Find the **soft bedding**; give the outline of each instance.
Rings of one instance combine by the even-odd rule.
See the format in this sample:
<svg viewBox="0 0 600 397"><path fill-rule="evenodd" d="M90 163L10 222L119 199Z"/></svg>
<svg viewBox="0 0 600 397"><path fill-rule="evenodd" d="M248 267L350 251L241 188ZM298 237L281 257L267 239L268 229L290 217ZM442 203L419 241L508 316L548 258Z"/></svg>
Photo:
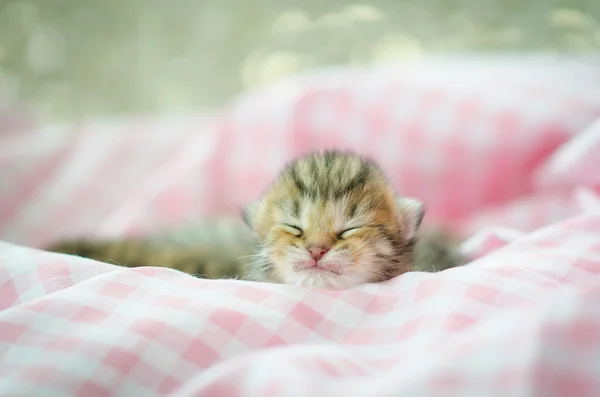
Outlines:
<svg viewBox="0 0 600 397"><path fill-rule="evenodd" d="M431 61L418 66L356 72L338 70L297 79L245 97L215 117L189 116L166 119L126 119L0 135L0 234L6 242L0 243L0 394L4 396L281 396L334 395L365 396L600 396L600 245L600 122L600 61L594 60L479 59ZM388 281L339 292L230 280L208 281L163 268L130 269L35 249L55 239L78 233L96 236L145 233L195 217L234 213L239 205L253 198L287 158L322 146L356 148L377 158L401 193L421 197L429 206L428 222L454 227L470 236L461 248L473 260L465 266L434 274L409 273Z"/></svg>

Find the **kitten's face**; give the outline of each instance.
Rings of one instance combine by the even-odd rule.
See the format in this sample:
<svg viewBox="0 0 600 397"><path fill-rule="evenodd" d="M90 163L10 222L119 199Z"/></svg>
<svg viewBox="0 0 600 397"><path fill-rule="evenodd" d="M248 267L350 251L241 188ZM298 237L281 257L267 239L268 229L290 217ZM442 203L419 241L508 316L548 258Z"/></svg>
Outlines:
<svg viewBox="0 0 600 397"><path fill-rule="evenodd" d="M373 165L353 156L343 155L324 155L305 158L286 169L257 206L250 209L245 217L262 241L260 254L265 264L262 270L269 280L318 288L342 289L366 282L375 282L388 279L407 271L412 259L413 237L422 215L420 204L413 200L398 200L378 169Z"/></svg>

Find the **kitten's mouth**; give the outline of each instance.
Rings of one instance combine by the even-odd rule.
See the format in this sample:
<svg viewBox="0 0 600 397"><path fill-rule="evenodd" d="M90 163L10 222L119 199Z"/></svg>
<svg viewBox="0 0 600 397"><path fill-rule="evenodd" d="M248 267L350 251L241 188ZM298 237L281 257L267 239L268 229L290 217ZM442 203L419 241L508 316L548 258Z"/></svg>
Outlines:
<svg viewBox="0 0 600 397"><path fill-rule="evenodd" d="M341 275L341 273L339 270L327 269L322 267L316 266L304 270L306 271L318 274L326 274Z"/></svg>
<svg viewBox="0 0 600 397"><path fill-rule="evenodd" d="M331 266L323 267L325 266L308 264L299 263L294 265L293 269L297 272L308 272L314 274L327 274L340 275L343 273L335 267Z"/></svg>

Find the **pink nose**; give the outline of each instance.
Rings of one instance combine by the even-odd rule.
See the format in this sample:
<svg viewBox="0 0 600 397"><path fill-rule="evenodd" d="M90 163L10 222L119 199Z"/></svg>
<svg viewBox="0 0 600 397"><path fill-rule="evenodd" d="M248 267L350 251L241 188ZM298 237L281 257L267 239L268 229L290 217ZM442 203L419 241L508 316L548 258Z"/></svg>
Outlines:
<svg viewBox="0 0 600 397"><path fill-rule="evenodd" d="M311 256L315 261L319 261L328 251L326 248L318 246L314 246L309 248L308 249L308 250Z"/></svg>

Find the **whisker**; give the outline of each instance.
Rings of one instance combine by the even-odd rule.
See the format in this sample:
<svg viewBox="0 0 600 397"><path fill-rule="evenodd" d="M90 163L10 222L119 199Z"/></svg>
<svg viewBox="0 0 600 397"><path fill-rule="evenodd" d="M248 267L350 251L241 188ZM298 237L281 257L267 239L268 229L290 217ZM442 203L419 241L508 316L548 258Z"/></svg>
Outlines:
<svg viewBox="0 0 600 397"><path fill-rule="evenodd" d="M251 254L249 255L244 255L238 258L237 259L239 260L251 257L255 257L260 255L258 254Z"/></svg>
<svg viewBox="0 0 600 397"><path fill-rule="evenodd" d="M122 267L126 267L126 266L122 264L115 260L111 259L107 259L106 262L109 263L117 265Z"/></svg>
<svg viewBox="0 0 600 397"><path fill-rule="evenodd" d="M258 262L252 262L244 264L243 263L243 267L246 269L251 268L259 268L268 267L270 263L270 262L265 261L262 261Z"/></svg>

